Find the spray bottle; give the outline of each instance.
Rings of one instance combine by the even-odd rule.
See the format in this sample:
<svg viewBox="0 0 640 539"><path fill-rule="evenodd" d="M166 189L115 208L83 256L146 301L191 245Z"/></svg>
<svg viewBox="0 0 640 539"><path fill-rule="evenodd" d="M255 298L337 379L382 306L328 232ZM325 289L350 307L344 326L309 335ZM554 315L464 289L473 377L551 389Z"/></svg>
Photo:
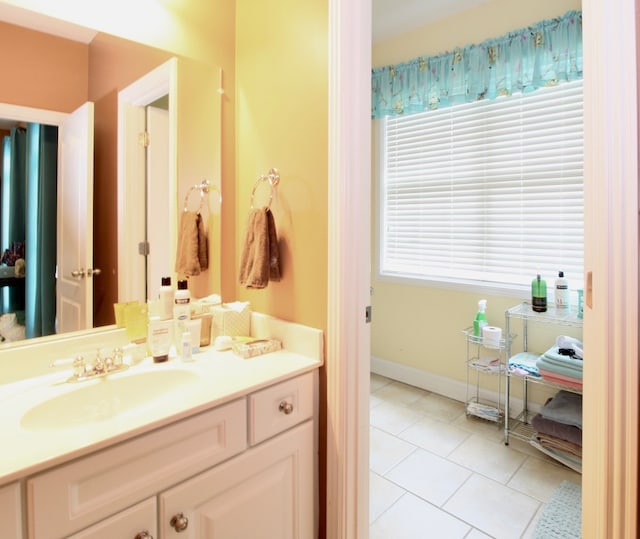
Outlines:
<svg viewBox="0 0 640 539"><path fill-rule="evenodd" d="M475 319L473 325L474 337L480 337L482 333L482 328L488 324L486 316L486 308L487 300L483 299L478 302L478 311Z"/></svg>

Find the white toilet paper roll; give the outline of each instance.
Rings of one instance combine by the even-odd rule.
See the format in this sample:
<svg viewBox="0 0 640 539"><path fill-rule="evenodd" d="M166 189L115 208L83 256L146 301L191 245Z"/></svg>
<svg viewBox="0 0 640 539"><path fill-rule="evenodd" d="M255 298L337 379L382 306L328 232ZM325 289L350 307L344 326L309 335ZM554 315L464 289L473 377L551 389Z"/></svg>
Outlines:
<svg viewBox="0 0 640 539"><path fill-rule="evenodd" d="M491 348L499 348L502 336L502 330L500 327L490 326L486 325L482 329L483 346Z"/></svg>

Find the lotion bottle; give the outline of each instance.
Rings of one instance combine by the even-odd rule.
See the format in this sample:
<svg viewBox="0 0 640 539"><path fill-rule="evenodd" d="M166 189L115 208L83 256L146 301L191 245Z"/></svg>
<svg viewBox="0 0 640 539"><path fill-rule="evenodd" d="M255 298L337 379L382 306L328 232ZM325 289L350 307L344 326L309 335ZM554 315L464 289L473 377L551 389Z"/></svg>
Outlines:
<svg viewBox="0 0 640 539"><path fill-rule="evenodd" d="M159 317L163 320L168 320L173 317L174 291L171 282L171 277L161 277L161 286L159 290Z"/></svg>
<svg viewBox="0 0 640 539"><path fill-rule="evenodd" d="M178 341L182 336L184 332L188 330L186 323L190 318L190 293L188 289L188 284L187 280L179 280L177 288L174 295L173 316L175 328L176 343L176 347L180 347L180 342Z"/></svg>
<svg viewBox="0 0 640 539"><path fill-rule="evenodd" d="M564 275L563 271L559 271L558 276L555 282L555 303L557 309L569 309L570 305L569 290L568 282Z"/></svg>

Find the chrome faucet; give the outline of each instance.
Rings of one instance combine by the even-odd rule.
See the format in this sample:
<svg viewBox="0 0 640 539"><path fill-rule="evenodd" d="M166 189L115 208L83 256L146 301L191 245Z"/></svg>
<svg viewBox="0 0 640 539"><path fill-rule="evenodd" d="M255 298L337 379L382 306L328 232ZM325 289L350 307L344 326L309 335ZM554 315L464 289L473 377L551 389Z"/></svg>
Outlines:
<svg viewBox="0 0 640 539"><path fill-rule="evenodd" d="M53 367L65 366L71 363L73 368L73 373L71 377L67 379L67 382L78 382L103 377L116 372L122 371L127 369L128 365L123 362L123 352L119 347L114 349L112 354L104 357L98 349L95 358L91 361L87 361L84 356L79 355L71 359L56 360L50 365Z"/></svg>

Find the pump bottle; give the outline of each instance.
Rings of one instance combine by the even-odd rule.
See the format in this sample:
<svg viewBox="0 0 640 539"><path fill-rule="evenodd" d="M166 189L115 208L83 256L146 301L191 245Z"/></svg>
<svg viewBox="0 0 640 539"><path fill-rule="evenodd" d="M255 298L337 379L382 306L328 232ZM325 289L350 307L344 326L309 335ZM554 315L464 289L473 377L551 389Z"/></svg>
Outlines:
<svg viewBox="0 0 640 539"><path fill-rule="evenodd" d="M538 312L547 312L547 298L546 281L538 274L532 282L531 289L532 287L532 307L533 311Z"/></svg>
<svg viewBox="0 0 640 539"><path fill-rule="evenodd" d="M473 325L474 337L480 337L482 333L482 328L488 324L486 316L486 308L487 300L483 299L478 302L478 311L475 319Z"/></svg>

